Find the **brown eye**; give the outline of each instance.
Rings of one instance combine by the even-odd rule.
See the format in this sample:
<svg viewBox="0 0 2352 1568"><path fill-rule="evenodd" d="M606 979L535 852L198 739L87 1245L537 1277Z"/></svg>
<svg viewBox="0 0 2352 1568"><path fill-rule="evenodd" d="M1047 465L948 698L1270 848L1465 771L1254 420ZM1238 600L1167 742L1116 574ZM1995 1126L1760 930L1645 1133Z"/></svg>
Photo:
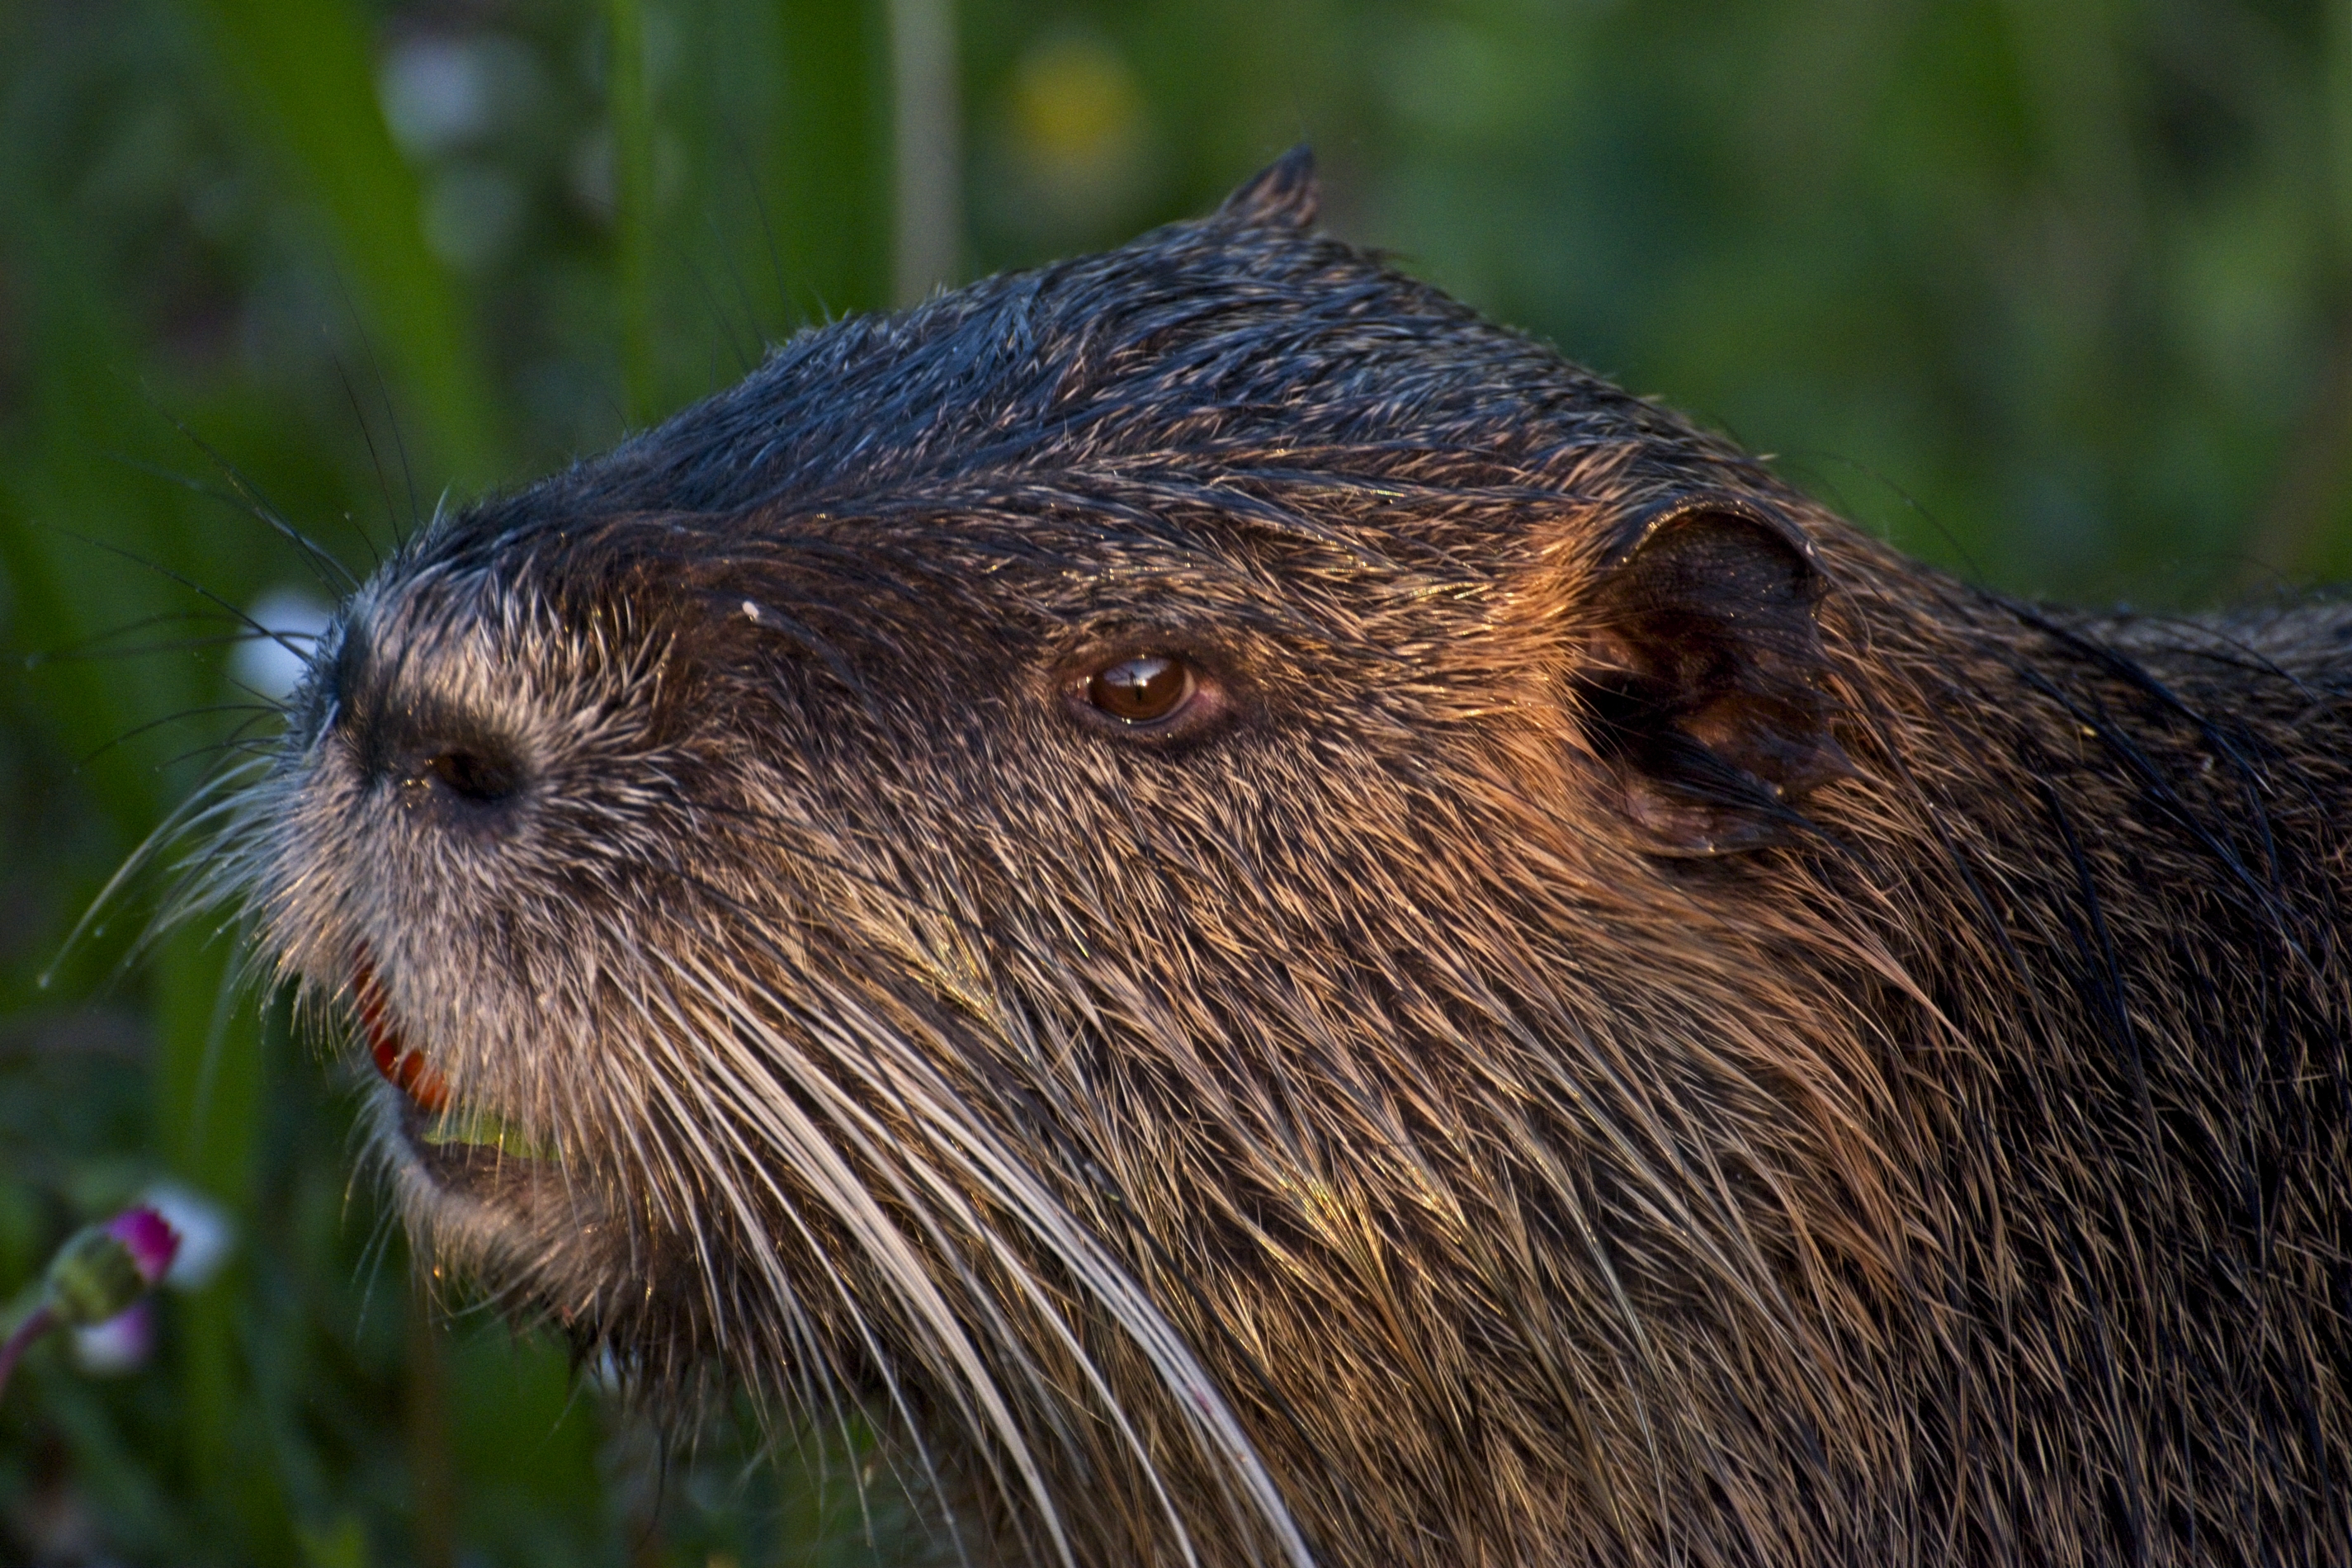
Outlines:
<svg viewBox="0 0 2352 1568"><path fill-rule="evenodd" d="M1089 681L1086 691L1089 701L1099 710L1124 722L1145 725L1166 718L1181 709L1198 688L1192 669L1180 659L1157 655L1129 659L1095 674Z"/></svg>

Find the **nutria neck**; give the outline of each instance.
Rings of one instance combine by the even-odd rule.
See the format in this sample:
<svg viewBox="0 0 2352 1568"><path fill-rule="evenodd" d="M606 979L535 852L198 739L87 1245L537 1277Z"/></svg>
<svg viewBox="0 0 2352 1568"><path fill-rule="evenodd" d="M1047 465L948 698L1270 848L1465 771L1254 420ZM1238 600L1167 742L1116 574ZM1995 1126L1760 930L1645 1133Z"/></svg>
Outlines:
<svg viewBox="0 0 2352 1568"><path fill-rule="evenodd" d="M1964 1560L2189 1560L2197 1543L2303 1542L2297 1560L2338 1561L2347 1539L2347 1412L2337 1390L2352 1364L2344 1313L2311 1310L2352 1288L2346 1172L2352 1169L2352 1006L2340 942L2352 791L2348 616L2322 607L2201 620L2068 616L1965 593L1927 573L1871 562L1833 641L1871 779L1822 810L1841 847L1815 858L1822 886L1871 890L1847 902L1916 984L1893 1101L1911 1124L1889 1136L1921 1157L1916 1194L1930 1244L1909 1252L1914 1301L1937 1325L1915 1343L1918 1503L1950 1521ZM2216 1468L2250 1477L2246 1494L2226 1504L2210 1481Z"/></svg>

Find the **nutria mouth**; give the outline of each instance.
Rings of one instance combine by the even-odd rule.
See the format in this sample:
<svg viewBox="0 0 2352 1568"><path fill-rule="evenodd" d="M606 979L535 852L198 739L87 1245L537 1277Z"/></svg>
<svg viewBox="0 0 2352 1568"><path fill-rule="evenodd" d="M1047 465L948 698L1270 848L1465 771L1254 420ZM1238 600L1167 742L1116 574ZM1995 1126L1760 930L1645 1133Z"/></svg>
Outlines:
<svg viewBox="0 0 2352 1568"><path fill-rule="evenodd" d="M352 993L371 1062L397 1100L396 1122L410 1154L438 1184L472 1191L494 1175L509 1181L526 1176L532 1166L553 1167L561 1163L560 1150L508 1118L483 1108L461 1103L452 1096L446 1079L421 1049L408 1043L394 1020L390 1003L373 963L363 952L352 962ZM520 1169L500 1170L511 1161Z"/></svg>

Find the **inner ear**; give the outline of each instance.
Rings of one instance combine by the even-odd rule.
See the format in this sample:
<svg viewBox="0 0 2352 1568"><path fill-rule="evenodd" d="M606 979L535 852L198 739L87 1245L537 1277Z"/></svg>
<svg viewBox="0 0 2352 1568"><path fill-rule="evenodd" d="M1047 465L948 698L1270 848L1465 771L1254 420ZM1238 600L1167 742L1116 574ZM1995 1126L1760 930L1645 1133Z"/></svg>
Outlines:
<svg viewBox="0 0 2352 1568"><path fill-rule="evenodd" d="M1824 689L1827 668L1816 612L1825 585L1804 537L1794 525L1743 500L1705 499L1683 502L1643 522L1635 542L1597 577L1580 617L1591 629L1577 681L1595 748L1618 773L1627 811L1658 852L1702 856L1790 841L1811 830L1799 805L1809 792L1853 770L1829 727L1833 707Z"/></svg>

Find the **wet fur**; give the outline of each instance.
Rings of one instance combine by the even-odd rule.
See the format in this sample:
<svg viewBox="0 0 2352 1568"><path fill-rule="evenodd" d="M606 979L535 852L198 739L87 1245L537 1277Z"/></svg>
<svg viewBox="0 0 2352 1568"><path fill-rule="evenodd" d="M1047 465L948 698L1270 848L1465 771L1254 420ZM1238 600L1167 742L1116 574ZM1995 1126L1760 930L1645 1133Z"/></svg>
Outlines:
<svg viewBox="0 0 2352 1568"><path fill-rule="evenodd" d="M1726 445L1312 229L1312 182L1293 160L1212 216L1090 257L799 335L741 384L596 460L439 521L357 595L322 650L271 777L250 791L212 869L249 902L266 959L331 1005L369 953L403 1027L459 1093L562 1143L562 1166L424 1152L386 1089L377 1147L419 1235L657 1387L717 1363L820 1416L865 1410L935 1482L943 1535L976 1556L1106 1564L2352 1563L2352 1158L2342 927L2351 618L2325 605L2211 622L2094 621L1972 591L1862 537ZM1164 745L1090 727L1068 699L1088 668L1136 651L1184 652L1231 698L1211 727ZM520 786L490 809L436 788L419 759L457 742L503 756ZM1671 572L1645 542L1663 520L1698 543Z"/></svg>

